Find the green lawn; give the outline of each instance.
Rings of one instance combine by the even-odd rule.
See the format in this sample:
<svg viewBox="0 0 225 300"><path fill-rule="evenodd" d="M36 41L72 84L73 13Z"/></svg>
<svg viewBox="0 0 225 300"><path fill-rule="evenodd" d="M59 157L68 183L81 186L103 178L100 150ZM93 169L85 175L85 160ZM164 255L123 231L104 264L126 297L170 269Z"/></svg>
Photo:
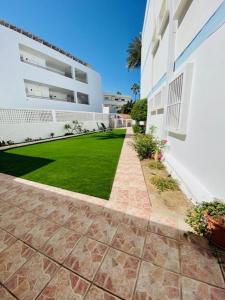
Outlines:
<svg viewBox="0 0 225 300"><path fill-rule="evenodd" d="M118 162L126 130L118 129L110 133L98 133L56 141L47 142L39 144L22 147L4 151L0 151L0 172L61 188L102 198L109 199L110 194Z"/></svg>

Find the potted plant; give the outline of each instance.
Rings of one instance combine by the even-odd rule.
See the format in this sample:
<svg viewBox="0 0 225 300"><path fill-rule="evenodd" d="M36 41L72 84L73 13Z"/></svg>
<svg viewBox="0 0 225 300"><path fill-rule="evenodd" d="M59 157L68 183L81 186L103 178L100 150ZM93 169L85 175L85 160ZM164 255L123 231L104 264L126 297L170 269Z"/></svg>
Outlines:
<svg viewBox="0 0 225 300"><path fill-rule="evenodd" d="M186 221L193 229L197 234L204 236L209 239L211 243L225 250L225 203L218 201L212 202L204 202L197 205L188 212Z"/></svg>

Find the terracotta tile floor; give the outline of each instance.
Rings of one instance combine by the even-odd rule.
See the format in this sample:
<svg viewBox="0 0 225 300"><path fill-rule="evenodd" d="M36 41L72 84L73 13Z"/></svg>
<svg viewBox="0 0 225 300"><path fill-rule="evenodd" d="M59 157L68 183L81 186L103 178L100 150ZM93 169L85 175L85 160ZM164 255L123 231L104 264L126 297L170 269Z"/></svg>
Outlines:
<svg viewBox="0 0 225 300"><path fill-rule="evenodd" d="M70 300L74 299L99 300L115 300L119 299L152 300L176 299L191 300L220 300L225 299L224 267L225 254L219 253L218 258L214 256L205 240L194 235L184 236L183 234L187 229L181 217L170 213L152 208L139 161L130 144L132 137L130 128L124 143L113 186L111 196L109 201L75 193L12 177L4 174L0 174L0 300L13 300L17 299L30 300Z"/></svg>

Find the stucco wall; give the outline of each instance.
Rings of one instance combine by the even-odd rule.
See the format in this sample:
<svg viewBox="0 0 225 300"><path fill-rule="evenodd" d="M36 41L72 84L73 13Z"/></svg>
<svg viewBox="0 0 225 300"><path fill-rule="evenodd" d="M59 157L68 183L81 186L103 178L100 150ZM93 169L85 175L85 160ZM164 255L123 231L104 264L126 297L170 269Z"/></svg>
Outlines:
<svg viewBox="0 0 225 300"><path fill-rule="evenodd" d="M57 109L83 111L98 112L102 112L103 95L100 75L92 69L83 65L48 47L23 35L1 25L0 26L0 37L1 41L0 54L0 64L1 68L0 73L0 107L15 108L34 108ZM21 44L34 49L57 60L65 63L69 65L74 69L75 67L88 73L88 84L83 83L76 80L61 75L20 61L19 44ZM89 94L90 105L86 105L42 99L31 99L26 97L24 83L24 79L54 86L74 91Z"/></svg>

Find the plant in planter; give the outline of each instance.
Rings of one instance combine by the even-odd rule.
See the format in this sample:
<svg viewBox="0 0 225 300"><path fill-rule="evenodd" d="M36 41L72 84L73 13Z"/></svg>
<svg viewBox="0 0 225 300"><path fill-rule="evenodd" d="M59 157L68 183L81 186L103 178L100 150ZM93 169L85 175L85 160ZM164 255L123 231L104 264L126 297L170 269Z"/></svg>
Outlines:
<svg viewBox="0 0 225 300"><path fill-rule="evenodd" d="M64 129L68 131L64 134L67 135L72 135L73 134L72 131L71 125L68 123L64 125Z"/></svg>
<svg viewBox="0 0 225 300"><path fill-rule="evenodd" d="M225 250L225 203L218 201L212 202L203 202L195 206L195 207L188 211L187 217L185 222L190 225L195 232L200 235L208 238L210 242L219 247Z"/></svg>

